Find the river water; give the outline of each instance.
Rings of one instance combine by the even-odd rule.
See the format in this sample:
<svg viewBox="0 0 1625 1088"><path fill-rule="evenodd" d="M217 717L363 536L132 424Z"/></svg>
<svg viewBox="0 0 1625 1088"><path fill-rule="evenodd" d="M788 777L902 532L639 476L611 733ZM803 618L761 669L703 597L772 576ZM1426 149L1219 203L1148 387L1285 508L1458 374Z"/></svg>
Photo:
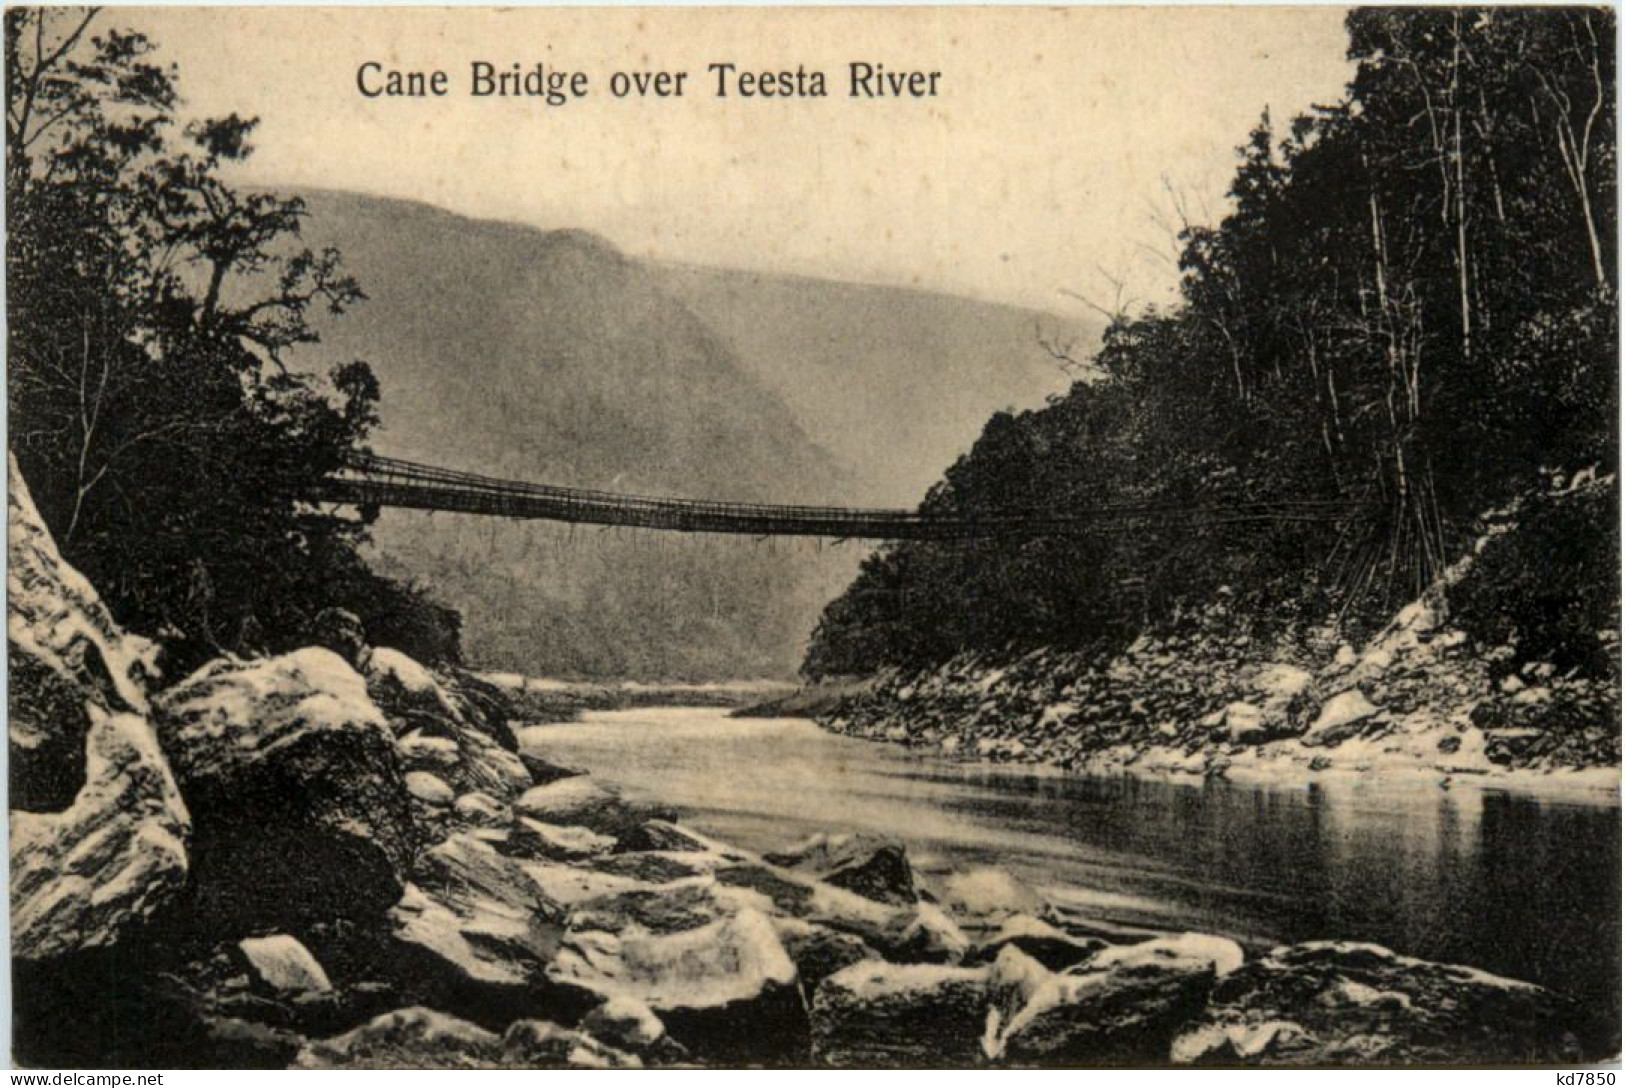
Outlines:
<svg viewBox="0 0 1625 1088"><path fill-rule="evenodd" d="M1379 779L1275 787L1068 776L1016 767L958 763L897 746L836 736L800 719L733 719L716 709L663 708L587 714L580 722L527 728L523 742L548 758L590 771L634 799L676 806L692 826L755 851L781 848L813 832L866 831L900 837L920 868L995 864L1042 888L1055 902L1112 923L1224 933L1250 944L1341 938L1374 941L1409 955L1475 966L1570 993L1591 1008L1619 1009L1621 923L1620 814L1617 797L1607 802Z"/></svg>

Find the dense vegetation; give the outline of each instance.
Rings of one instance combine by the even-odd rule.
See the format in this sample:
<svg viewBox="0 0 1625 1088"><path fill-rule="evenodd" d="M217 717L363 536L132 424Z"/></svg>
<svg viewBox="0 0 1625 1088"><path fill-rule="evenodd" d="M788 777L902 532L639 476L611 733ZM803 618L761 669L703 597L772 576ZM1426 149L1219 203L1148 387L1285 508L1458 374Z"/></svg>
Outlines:
<svg viewBox="0 0 1625 1088"><path fill-rule="evenodd" d="M1118 640L1230 587L1244 613L1274 625L1339 616L1352 628L1378 620L1429 583L1463 548L1485 510L1537 491L1551 472L1614 471L1616 456L1616 171L1614 15L1602 9L1359 9L1346 21L1356 73L1343 101L1294 120L1283 135L1265 117L1240 150L1229 215L1216 227L1188 226L1182 235L1182 302L1175 310L1118 317L1085 379L1041 411L999 416L923 502L926 510L967 514L1083 510L1121 503L1230 508L1250 502L1348 502L1351 514L1334 518L1309 505L1290 518L1142 519L1117 532L994 545L902 544L877 551L848 592L827 608L804 667L812 677L935 662L962 650L1026 644L1081 645ZM1535 529L1522 548L1500 544L1486 565L1519 576L1494 601L1458 602L1477 634L1505 636L1509 615L1528 627L1525 648L1562 655L1576 634L1609 626L1618 604L1614 502L1571 516L1581 531Z"/></svg>
<svg viewBox="0 0 1625 1088"><path fill-rule="evenodd" d="M286 353L317 338L307 318L318 309L340 314L364 296L333 250L314 251L296 246L304 211L301 201L235 191L219 180L222 166L247 157L254 122L236 116L179 124L175 73L151 63L152 44L139 34L97 29L94 15L65 9L11 9L5 16L8 354L11 448L61 549L97 586L124 624L163 637L181 667L223 650L280 649L305 640L315 615L331 604L359 612L371 633L434 659L457 654L457 618L413 590L370 573L357 555L366 525L299 501L311 481L329 471L377 425L378 383L364 362L345 362L322 377L290 370Z"/></svg>

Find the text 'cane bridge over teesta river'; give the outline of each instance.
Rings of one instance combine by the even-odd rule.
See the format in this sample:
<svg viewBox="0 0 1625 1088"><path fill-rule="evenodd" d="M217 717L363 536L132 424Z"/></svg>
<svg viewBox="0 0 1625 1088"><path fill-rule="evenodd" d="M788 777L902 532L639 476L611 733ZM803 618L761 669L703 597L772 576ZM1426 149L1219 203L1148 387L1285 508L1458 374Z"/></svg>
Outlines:
<svg viewBox="0 0 1625 1088"><path fill-rule="evenodd" d="M1350 515L1351 503L1339 500L1290 499L1218 505L1161 503L1107 505L1050 512L940 515L904 510L748 503L632 495L502 479L369 454L354 454L309 497L315 501L364 507L389 507L604 526L616 526L680 532L875 540L956 540L1073 535L1153 521L1160 523L1223 524L1261 521L1338 521Z"/></svg>

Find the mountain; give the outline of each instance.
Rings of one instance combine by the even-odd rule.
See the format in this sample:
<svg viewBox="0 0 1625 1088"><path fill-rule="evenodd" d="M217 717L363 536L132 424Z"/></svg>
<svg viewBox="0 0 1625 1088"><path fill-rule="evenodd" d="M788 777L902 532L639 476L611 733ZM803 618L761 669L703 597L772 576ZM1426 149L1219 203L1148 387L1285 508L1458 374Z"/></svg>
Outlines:
<svg viewBox="0 0 1625 1088"><path fill-rule="evenodd" d="M1099 339L1099 325L1034 311L919 290L681 265L656 265L660 284L725 339L745 369L783 402L807 434L834 457L859 490L849 501L912 507L955 458L968 449L994 410L1037 406L1068 383L1039 338L1090 345Z"/></svg>
<svg viewBox="0 0 1625 1088"><path fill-rule="evenodd" d="M508 477L637 493L780 502L912 505L943 466L971 443L991 410L1039 401L1061 381L1034 344L1034 321L1058 322L1025 311L914 291L666 265L629 258L595 234L469 219L427 205L350 193L307 192L306 243L337 246L369 297L351 313L320 325L323 341L294 362L310 368L359 357L373 364L383 389L379 453ZM792 673L822 605L849 581L864 548L742 538L687 537L385 510L373 534L380 567L422 582L465 614L468 658L482 665L532 673L695 680Z"/></svg>

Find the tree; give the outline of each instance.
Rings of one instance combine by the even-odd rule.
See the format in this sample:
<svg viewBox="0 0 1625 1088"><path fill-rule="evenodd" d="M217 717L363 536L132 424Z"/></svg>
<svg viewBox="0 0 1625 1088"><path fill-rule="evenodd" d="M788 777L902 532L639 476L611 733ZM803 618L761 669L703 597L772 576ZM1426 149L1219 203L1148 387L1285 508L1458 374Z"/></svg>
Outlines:
<svg viewBox="0 0 1625 1088"><path fill-rule="evenodd" d="M829 608L808 657L808 669L846 668L876 649L859 624L887 630L881 664L923 664L962 650L1002 647L1012 630L989 616L1020 615L1029 641L1075 645L1124 637L1228 585L1253 615L1280 623L1333 611L1357 629L1429 586L1472 538L1480 514L1542 487L1552 473L1617 466L1616 173L1614 14L1604 9L1359 8L1348 15L1349 55L1358 65L1344 100L1294 119L1282 137L1266 114L1239 149L1228 214L1217 224L1184 228L1179 308L1113 321L1092 364L1103 375L1038 412L995 419L927 501L959 512L1088 510L1111 500L1219 510L1267 500L1289 507L1266 523L1136 524L1125 547L1107 535L1046 545L986 543L970 557L904 544L864 569L847 597ZM1571 549L1564 585L1615 585L1594 549ZM1552 622L1548 642L1569 637L1571 627ZM1342 518L1324 514L1327 501L1352 511ZM1588 597L1587 623L1600 613Z"/></svg>
<svg viewBox="0 0 1625 1088"><path fill-rule="evenodd" d="M179 124L176 72L151 64L152 43L138 33L97 29L97 13L20 7L6 12L9 371L13 450L66 557L96 582L120 618L139 630L166 634L183 664L218 651L284 647L300 640L313 614L333 602L404 613L401 587L368 576L356 555L366 524L307 504L309 486L361 446L378 420L379 385L365 362L349 361L322 378L288 370L285 349L318 339L307 319L314 306L339 314L365 297L332 250L315 252L296 245L305 208L299 200L233 190L219 179L221 166L249 157L255 120L233 116Z"/></svg>

